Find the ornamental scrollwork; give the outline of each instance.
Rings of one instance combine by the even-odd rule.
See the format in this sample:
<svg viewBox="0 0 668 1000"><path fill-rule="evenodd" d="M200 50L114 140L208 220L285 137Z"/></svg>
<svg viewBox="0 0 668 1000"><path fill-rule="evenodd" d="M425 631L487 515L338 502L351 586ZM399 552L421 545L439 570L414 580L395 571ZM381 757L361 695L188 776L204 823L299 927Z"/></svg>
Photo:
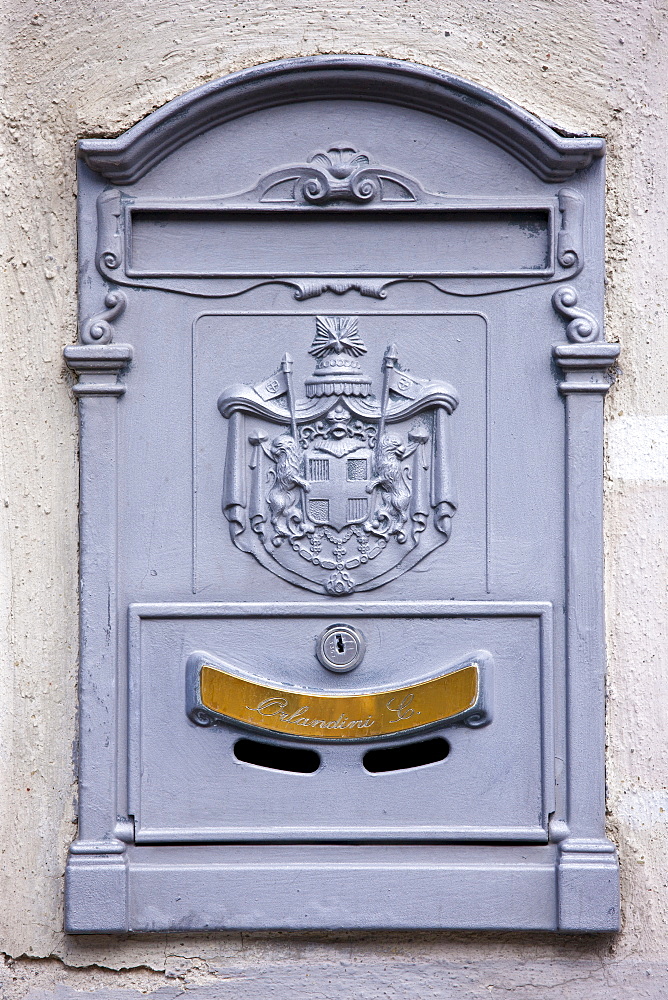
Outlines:
<svg viewBox="0 0 668 1000"><path fill-rule="evenodd" d="M292 202L305 205L323 205L331 202L342 201L365 204L377 201L384 202L411 202L421 200L425 193L417 181L387 167L372 164L369 155L350 146L341 144L310 154L305 163L279 169L264 177L257 186L256 192L261 202Z"/></svg>
<svg viewBox="0 0 668 1000"><path fill-rule="evenodd" d="M124 291L120 289L115 289L108 292L104 301L105 309L89 318L82 327L80 335L81 342L85 344L110 344L113 339L113 330L112 323L125 309L127 305L127 297Z"/></svg>
<svg viewBox="0 0 668 1000"><path fill-rule="evenodd" d="M556 289L552 297L552 303L555 310L569 321L566 327L566 334L570 342L579 343L593 342L599 339L600 331L600 324L596 317L591 313L578 305L579 297L575 288L567 284Z"/></svg>

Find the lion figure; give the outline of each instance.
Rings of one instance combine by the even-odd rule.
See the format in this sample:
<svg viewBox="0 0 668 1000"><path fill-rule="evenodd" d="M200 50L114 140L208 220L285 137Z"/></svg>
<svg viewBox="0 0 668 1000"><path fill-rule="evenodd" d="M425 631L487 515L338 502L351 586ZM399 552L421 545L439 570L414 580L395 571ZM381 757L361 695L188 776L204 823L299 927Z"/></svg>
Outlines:
<svg viewBox="0 0 668 1000"><path fill-rule="evenodd" d="M277 546L287 537L298 538L305 534L305 527L301 510L299 504L300 490L309 491L310 485L301 474L301 457L297 444L291 435L284 433L273 439L270 448L270 454L275 463L275 468L269 471L274 480L267 496L271 520L275 533L272 543Z"/></svg>
<svg viewBox="0 0 668 1000"><path fill-rule="evenodd" d="M407 512L411 495L409 483L410 472L401 465L404 454L404 444L399 438L391 435L384 435L380 443L379 453L376 464L376 475L366 489L370 493L378 488L380 495L380 502L370 520L365 523L364 528L369 532L386 538L395 534L399 542L406 541L406 534L403 529L407 519Z"/></svg>

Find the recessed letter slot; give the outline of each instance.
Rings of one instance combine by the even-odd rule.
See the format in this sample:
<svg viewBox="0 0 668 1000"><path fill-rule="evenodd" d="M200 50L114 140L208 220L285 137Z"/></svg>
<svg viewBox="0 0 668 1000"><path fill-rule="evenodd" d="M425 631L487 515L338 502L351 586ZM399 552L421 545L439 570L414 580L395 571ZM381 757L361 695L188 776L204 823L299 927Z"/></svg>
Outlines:
<svg viewBox="0 0 668 1000"><path fill-rule="evenodd" d="M320 763L320 756L316 751L298 748L290 748L248 739L239 739L234 746L234 754L237 760L259 767L282 771L307 774L311 774L318 770Z"/></svg>
<svg viewBox="0 0 668 1000"><path fill-rule="evenodd" d="M442 761L447 757L450 749L448 742L442 738L433 738L428 740L407 744L402 746L390 747L368 751L363 758L363 766L369 773L383 773L421 767Z"/></svg>

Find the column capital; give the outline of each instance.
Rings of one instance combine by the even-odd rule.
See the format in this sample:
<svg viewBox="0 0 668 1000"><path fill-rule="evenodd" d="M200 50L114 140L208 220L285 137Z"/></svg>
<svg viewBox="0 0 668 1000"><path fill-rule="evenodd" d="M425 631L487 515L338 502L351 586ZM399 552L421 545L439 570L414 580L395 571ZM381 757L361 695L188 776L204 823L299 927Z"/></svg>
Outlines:
<svg viewBox="0 0 668 1000"><path fill-rule="evenodd" d="M124 394L126 386L118 381L118 376L132 361L133 349L130 344L86 344L70 345L65 348L63 353L65 362L70 369L79 375L79 382L73 389L75 396L94 395L105 395L120 396Z"/></svg>
<svg viewBox="0 0 668 1000"><path fill-rule="evenodd" d="M591 393L606 394L613 380L608 373L620 352L620 345L599 341L597 342L560 344L553 347L553 355L557 363L565 374L565 380L559 383L559 390L562 394L579 393Z"/></svg>

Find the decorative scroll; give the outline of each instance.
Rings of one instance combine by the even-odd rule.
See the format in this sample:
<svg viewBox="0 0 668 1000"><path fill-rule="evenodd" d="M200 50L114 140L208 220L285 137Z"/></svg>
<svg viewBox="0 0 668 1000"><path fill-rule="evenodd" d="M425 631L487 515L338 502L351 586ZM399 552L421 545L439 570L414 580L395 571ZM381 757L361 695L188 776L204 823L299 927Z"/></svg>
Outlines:
<svg viewBox="0 0 668 1000"><path fill-rule="evenodd" d="M115 289L107 293L104 302L105 310L89 318L81 328L80 339L83 344L110 344L113 339L113 328L111 324L125 309L127 304L127 295L120 289Z"/></svg>
<svg viewBox="0 0 668 1000"><path fill-rule="evenodd" d="M121 225L122 206L121 193L115 189L103 191L97 198L97 213L98 233L96 259L101 270L116 270L123 262L123 243Z"/></svg>
<svg viewBox="0 0 668 1000"><path fill-rule="evenodd" d="M593 314L578 306L578 292L571 286L561 286L554 291L552 298L552 303L555 310L561 315L570 320L566 328L566 335L571 342L580 343L594 342L600 339L600 325L597 319Z"/></svg>
<svg viewBox="0 0 668 1000"><path fill-rule="evenodd" d="M569 188L559 190L558 196L561 219L561 226L557 240L557 260L562 267L567 269L581 267L583 262L582 239L583 232L584 200L579 193Z"/></svg>
<svg viewBox="0 0 668 1000"><path fill-rule="evenodd" d="M328 291L341 295L349 291L357 291L362 296L382 299L386 297L387 293L385 286L392 283L380 280L374 281L362 281L350 279L339 280L335 279L326 279L309 281L289 282L295 289L294 298L300 301L319 296Z"/></svg>
<svg viewBox="0 0 668 1000"><path fill-rule="evenodd" d="M242 675L228 665L204 652L195 652L188 658L187 668L188 714L192 721L201 726L230 722L261 731L317 741L357 741L402 734L457 720L478 728L490 720L483 699L483 673L491 664L490 653L480 652L438 676L398 688L367 691L353 690L335 693L280 687Z"/></svg>
<svg viewBox="0 0 668 1000"><path fill-rule="evenodd" d="M296 399L292 382L292 359L285 354L279 370L254 386L231 386L219 396L219 411L229 420L228 445L224 476L223 512L230 525L230 538L236 547L251 554L271 572L307 589L335 597L371 589L405 572L449 538L452 517L456 509L447 446L447 418L458 404L457 394L449 383L425 380L400 367L397 347L388 347L382 364L383 382L379 400L372 393L372 380L363 372L359 360L366 352L355 316L329 316L316 319L316 335L310 352L316 359L316 370L305 382L306 398Z"/></svg>

